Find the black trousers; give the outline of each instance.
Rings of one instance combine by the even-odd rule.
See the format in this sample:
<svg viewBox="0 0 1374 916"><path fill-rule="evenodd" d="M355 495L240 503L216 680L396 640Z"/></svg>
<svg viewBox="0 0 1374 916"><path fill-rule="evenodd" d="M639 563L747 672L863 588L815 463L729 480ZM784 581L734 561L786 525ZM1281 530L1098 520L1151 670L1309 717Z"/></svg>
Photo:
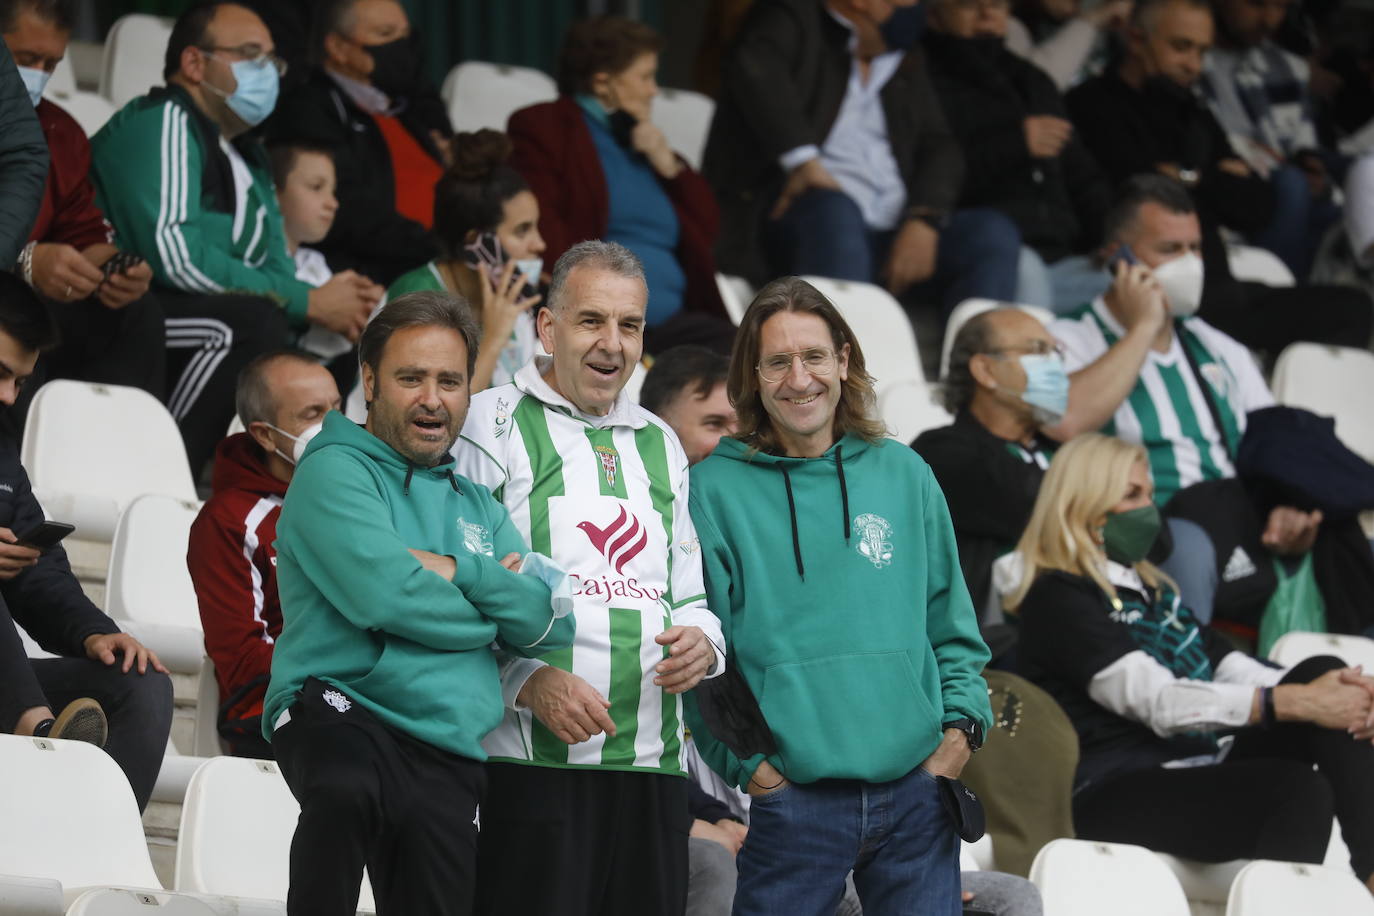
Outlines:
<svg viewBox="0 0 1374 916"><path fill-rule="evenodd" d="M168 676L149 669L142 676L134 669L122 674L122 656L111 666L85 658L28 659L10 612L0 602L0 733L12 734L19 718L28 709L48 705L56 715L71 701L85 696L96 700L105 712L109 728L105 751L123 769L141 811L147 806L164 756L173 713L172 685Z"/></svg>
<svg viewBox="0 0 1374 916"><path fill-rule="evenodd" d="M681 916L685 911L688 870L688 836L690 824L686 779L676 776L617 771L564 769L503 763L488 763L488 796L482 807L478 852L477 912L486 916L533 916L538 913L565 916Z"/></svg>
<svg viewBox="0 0 1374 916"><path fill-rule="evenodd" d="M1335 285L1305 284L1292 287L1273 287L1253 282L1223 284L1219 292L1206 298L1200 314L1207 321L1252 349L1264 351L1273 359L1289 342L1302 341L1364 349L1370 345L1374 308L1368 295L1360 289Z"/></svg>
<svg viewBox="0 0 1374 916"><path fill-rule="evenodd" d="M1222 764L1184 769L1151 768L1113 777L1080 793L1074 800L1075 825L1080 838L1137 844L1198 861L1217 862L1244 857L1320 863L1326 854L1333 810L1351 853L1351 866L1362 881L1374 871L1374 745L1355 741L1343 731L1290 722L1266 730L1248 729L1238 734L1233 749ZM1341 660L1325 656L1304 660L1285 676L1284 683L1307 683L1328 670L1345 667Z"/></svg>
<svg viewBox="0 0 1374 916"><path fill-rule="evenodd" d="M137 387L164 401L166 384L164 313L156 296L152 292L120 309L109 309L94 297L71 303L46 302L60 333L60 343L55 349L42 355L12 408L4 412L0 427L19 441L33 395L45 381L60 379Z"/></svg>
<svg viewBox="0 0 1374 916"><path fill-rule="evenodd" d="M441 750L390 728L357 703L320 680L308 679L290 709L291 720L276 730L272 742L279 767L302 809L292 844L287 909L291 915L345 916L356 911L364 865L368 870L380 916L423 914L464 916L472 912L477 833L476 812L486 782L482 763Z"/></svg>
<svg viewBox="0 0 1374 916"><path fill-rule="evenodd" d="M197 477L226 432L234 413L238 373L256 356L287 345L288 325L282 308L266 297L234 294L209 295L188 293L160 288L157 294L165 313L165 342L167 354L167 405L182 432L193 476Z"/></svg>

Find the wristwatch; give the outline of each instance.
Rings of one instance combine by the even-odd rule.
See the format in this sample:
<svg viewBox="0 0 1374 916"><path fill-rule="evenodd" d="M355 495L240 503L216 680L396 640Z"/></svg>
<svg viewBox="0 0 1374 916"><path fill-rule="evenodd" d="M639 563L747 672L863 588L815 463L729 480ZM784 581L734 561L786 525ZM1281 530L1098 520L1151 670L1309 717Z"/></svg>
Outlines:
<svg viewBox="0 0 1374 916"><path fill-rule="evenodd" d="M984 742L984 729L980 722L970 717L963 717L943 723L943 729L955 728L963 732L969 744L970 752L977 752L982 746Z"/></svg>

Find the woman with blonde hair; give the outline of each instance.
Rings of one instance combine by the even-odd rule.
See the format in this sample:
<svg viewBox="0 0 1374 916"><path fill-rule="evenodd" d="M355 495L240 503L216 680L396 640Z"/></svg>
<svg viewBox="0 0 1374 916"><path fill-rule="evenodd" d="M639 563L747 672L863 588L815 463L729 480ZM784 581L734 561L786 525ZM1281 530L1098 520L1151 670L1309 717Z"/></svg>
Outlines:
<svg viewBox="0 0 1374 916"><path fill-rule="evenodd" d="M1140 446L1092 433L1071 440L1053 459L1018 549L1026 565L1023 579L1007 606L1021 617L1021 672L1056 698L1074 723L1081 744L1075 782L1074 817L1079 837L1137 844L1201 861L1259 858L1322 862L1334 813L1339 820L1355 873L1368 884L1374 871L1374 680L1333 657L1310 658L1286 672L1237 651L1196 621L1171 580L1145 559L1161 529L1146 454Z"/></svg>

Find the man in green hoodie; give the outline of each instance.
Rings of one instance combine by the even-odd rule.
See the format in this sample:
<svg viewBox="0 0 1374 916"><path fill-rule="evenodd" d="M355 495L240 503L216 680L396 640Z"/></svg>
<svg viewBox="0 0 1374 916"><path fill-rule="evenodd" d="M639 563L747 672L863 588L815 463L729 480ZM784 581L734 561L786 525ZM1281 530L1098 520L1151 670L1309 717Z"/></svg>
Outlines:
<svg viewBox="0 0 1374 916"><path fill-rule="evenodd" d="M524 555L527 547L503 507L486 488L455 475L449 452L465 419L479 331L466 305L444 293L420 292L394 299L370 322L359 344L368 417L361 428L334 411L300 458L277 525L277 572L283 619L264 708L264 733L302 810L291 851L289 913L352 913L366 864L381 913L469 914L475 878L476 808L485 786L483 738L501 719L503 704L493 646L528 657L571 645L575 627L567 579L539 554Z"/></svg>
<svg viewBox="0 0 1374 916"><path fill-rule="evenodd" d="M732 735L738 754L708 729L700 712L706 700L688 699L688 720L703 757L718 772L753 795L750 830L739 857L734 913L832 916L851 868L864 910L888 916L960 912L959 849L955 823L943 808L936 776L956 778L992 721L985 683L979 673L989 657L960 570L948 508L929 468L911 449L888 439L874 412L874 389L856 338L830 302L802 279L784 277L761 290L739 326L728 382L739 430L692 470L690 508L700 539L709 604L718 615L734 668L756 697L775 746L754 754Z"/></svg>

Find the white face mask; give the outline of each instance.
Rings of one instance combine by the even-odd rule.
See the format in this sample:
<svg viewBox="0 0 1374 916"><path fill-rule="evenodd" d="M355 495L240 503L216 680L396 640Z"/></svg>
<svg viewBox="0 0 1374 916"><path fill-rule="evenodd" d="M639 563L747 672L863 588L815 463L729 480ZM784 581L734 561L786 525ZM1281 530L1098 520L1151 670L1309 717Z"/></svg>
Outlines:
<svg viewBox="0 0 1374 916"><path fill-rule="evenodd" d="M523 274L528 284L536 289L540 287L543 258L516 259L516 270Z"/></svg>
<svg viewBox="0 0 1374 916"><path fill-rule="evenodd" d="M269 423L265 423L269 428L294 441L292 455L287 455L278 448L274 448L275 453L294 466L298 464L308 443L322 431L323 422L319 422L305 428L297 437Z"/></svg>
<svg viewBox="0 0 1374 916"><path fill-rule="evenodd" d="M1166 297L1170 312L1174 317L1186 318L1196 314L1200 305L1204 282L1204 263L1200 256L1191 251L1153 269L1152 274L1159 283Z"/></svg>

